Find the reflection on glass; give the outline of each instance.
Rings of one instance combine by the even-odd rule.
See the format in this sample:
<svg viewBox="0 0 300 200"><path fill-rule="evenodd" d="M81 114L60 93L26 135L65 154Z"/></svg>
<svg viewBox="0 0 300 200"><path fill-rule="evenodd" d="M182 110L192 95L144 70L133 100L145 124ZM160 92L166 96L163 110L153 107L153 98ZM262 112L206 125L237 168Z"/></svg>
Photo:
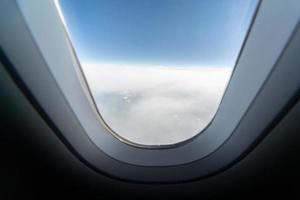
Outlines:
<svg viewBox="0 0 300 200"><path fill-rule="evenodd" d="M98 0L74 1L60 0L59 5L67 25L68 31L101 116L110 129L122 138L134 143L142 145L165 145L177 143L190 138L201 132L212 120L217 110L228 82L257 5L257 1L247 0L210 1L188 0L184 1L180 0Z"/></svg>

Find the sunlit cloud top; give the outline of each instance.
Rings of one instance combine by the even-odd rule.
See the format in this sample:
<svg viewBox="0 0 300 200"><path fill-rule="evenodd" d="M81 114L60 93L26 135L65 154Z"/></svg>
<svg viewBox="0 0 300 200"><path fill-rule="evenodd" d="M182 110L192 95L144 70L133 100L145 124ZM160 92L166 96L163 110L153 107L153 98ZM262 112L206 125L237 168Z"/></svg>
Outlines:
<svg viewBox="0 0 300 200"><path fill-rule="evenodd" d="M217 110L223 94L229 80L232 69L228 68L194 67L181 69L177 68L128 66L120 65L93 65L83 64L82 66L96 103L103 118L110 128L120 136L132 142L147 145L163 145L177 143L190 138L201 132L209 124Z"/></svg>

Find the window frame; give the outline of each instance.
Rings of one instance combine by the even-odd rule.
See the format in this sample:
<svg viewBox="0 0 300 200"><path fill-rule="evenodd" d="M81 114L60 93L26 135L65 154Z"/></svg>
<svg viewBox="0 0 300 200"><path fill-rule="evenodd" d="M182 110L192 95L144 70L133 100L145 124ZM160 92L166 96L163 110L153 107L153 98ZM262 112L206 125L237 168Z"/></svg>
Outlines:
<svg viewBox="0 0 300 200"><path fill-rule="evenodd" d="M296 1L284 2L277 0L267 0L262 2L245 44L243 48L231 79L226 90L218 112L208 128L201 134L184 144L173 148L161 149L145 149L132 146L122 142L107 132L106 128L102 125L92 99L89 95L88 88L81 73L79 64L74 51L66 33L53 1L13 1L3 0L10 8L3 11L1 15L15 16L12 22L13 26L3 23L3 16L0 24L7 27L1 34L1 45L16 74L21 78L48 117L48 118L57 128L56 132L78 157L94 169L114 177L141 182L164 182L188 180L206 176L223 168L231 163L249 149L263 134L270 121L277 119L279 115L299 88L298 80L289 80L289 87L280 87L273 100L279 102L272 104L265 104L271 99L267 94L279 85L277 81L270 82L273 76L284 75L288 69L296 73L300 70L291 64L284 68L278 64L283 53L287 51L287 45L292 35L300 36L298 29L299 18L299 9ZM257 49L256 45L262 42L267 44ZM256 72L257 75L254 80L248 76ZM258 115L262 108L268 111L262 115ZM235 121L229 126L228 120L234 117ZM21 50L20 46L28 48L25 52ZM33 71L40 76L32 76ZM217 120L221 120L222 124L216 124ZM278 11L282 15L273 15ZM224 115L231 112L232 116ZM256 123L259 117L261 123ZM51 30L51 34L44 32ZM237 104L241 110L236 109ZM176 173L181 170L180 174ZM231 102L231 106L227 105Z"/></svg>

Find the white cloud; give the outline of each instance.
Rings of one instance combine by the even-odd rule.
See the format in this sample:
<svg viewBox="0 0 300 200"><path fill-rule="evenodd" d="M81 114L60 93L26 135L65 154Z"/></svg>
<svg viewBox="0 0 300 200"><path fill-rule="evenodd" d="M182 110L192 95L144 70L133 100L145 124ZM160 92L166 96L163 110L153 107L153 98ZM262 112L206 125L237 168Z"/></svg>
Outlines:
<svg viewBox="0 0 300 200"><path fill-rule="evenodd" d="M203 130L213 117L217 109L231 74L231 69L227 68L192 67L178 68L174 67L145 66L141 67L137 66L111 65L84 64L83 68L97 105L103 118L110 127L121 136L133 142L147 145L159 145L176 143L188 139Z"/></svg>

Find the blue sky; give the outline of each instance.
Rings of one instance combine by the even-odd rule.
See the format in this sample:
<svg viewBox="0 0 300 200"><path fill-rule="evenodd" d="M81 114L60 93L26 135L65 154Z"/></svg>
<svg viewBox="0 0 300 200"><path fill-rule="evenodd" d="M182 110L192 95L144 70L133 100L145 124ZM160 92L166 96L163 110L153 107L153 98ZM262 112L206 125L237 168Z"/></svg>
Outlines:
<svg viewBox="0 0 300 200"><path fill-rule="evenodd" d="M73 44L81 62L95 63L149 65L178 66L222 66L233 67L244 39L252 17L254 13L257 1L249 0L131 0L61 0L60 4Z"/></svg>

